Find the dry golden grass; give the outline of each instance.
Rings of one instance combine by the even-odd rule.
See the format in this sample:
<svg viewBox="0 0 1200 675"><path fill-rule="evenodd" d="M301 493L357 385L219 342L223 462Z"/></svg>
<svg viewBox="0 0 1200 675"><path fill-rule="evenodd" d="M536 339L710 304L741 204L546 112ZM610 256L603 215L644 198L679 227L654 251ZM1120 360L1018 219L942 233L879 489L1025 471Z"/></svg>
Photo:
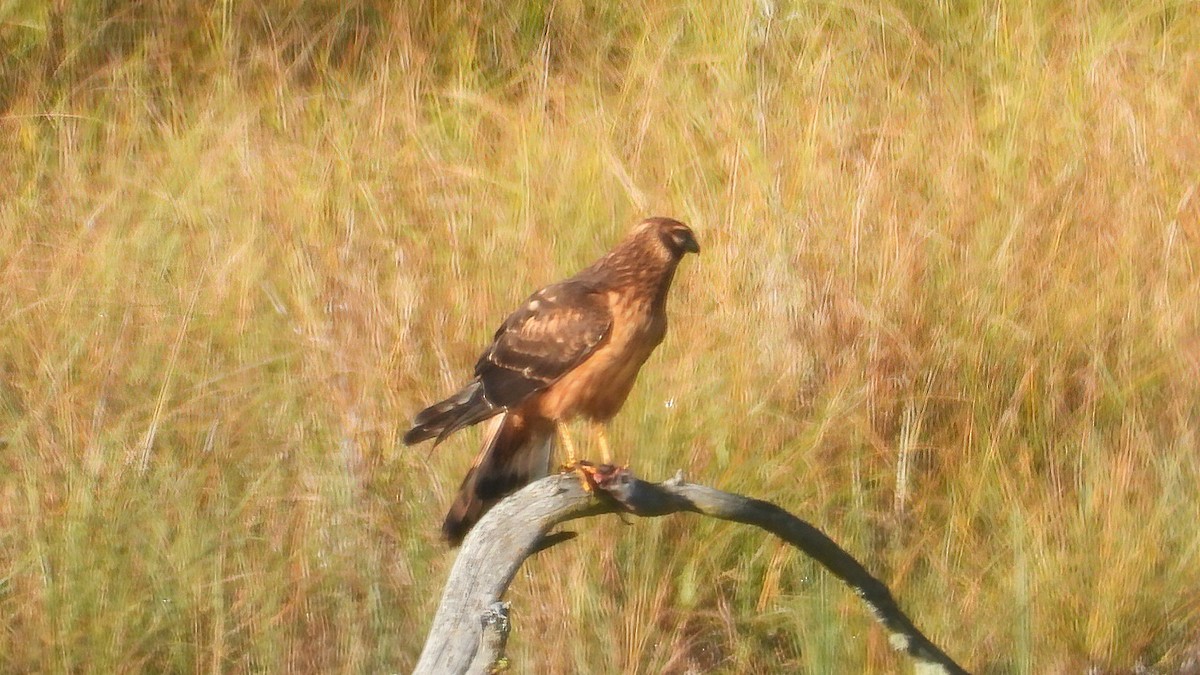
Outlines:
<svg viewBox="0 0 1200 675"><path fill-rule="evenodd" d="M397 443L412 412L462 381L489 332L529 290L585 266L645 214L673 215L695 225L705 251L682 267L671 305L672 329L612 430L640 475L658 479L681 467L695 480L773 500L820 525L887 581L920 625L973 671L1000 673L1126 671L1142 663L1176 673L1200 650L1200 259L1200 16L1191 3L711 3L482 3L258 3L237 5L20 3L0 9L0 158L0 671L404 672L413 665L452 555L435 539L439 519L479 440L467 432L433 452ZM894 672L905 669L853 595L801 556L736 526L675 518L652 522L588 522L582 540L534 558L511 589L516 626L510 653L519 672Z"/></svg>

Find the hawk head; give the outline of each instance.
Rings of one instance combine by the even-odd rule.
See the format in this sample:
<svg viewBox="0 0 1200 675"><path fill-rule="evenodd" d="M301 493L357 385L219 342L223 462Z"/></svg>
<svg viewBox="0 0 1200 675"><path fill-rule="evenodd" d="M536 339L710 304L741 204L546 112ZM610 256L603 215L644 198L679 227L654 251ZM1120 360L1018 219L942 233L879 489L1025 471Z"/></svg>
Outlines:
<svg viewBox="0 0 1200 675"><path fill-rule="evenodd" d="M698 253L699 246L691 229L679 221L664 217L651 217L636 225L628 236L585 272L601 274L608 283L619 284L631 282L661 286L664 292L670 284L677 265L687 253Z"/></svg>
<svg viewBox="0 0 1200 675"><path fill-rule="evenodd" d="M655 234L672 259L680 259L687 253L699 253L699 245L691 229L686 225L674 219L663 217L654 217L643 220L638 229Z"/></svg>

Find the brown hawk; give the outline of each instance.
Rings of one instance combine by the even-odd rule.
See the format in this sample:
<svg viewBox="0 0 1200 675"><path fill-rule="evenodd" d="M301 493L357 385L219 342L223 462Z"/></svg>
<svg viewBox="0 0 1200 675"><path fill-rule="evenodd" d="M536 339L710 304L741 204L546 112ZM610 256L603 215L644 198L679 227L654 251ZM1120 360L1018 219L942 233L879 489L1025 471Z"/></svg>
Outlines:
<svg viewBox="0 0 1200 675"><path fill-rule="evenodd" d="M456 430L494 417L480 451L443 523L442 533L449 542L457 545L485 511L505 496L537 478L548 475L556 435L562 438L570 465L575 465L575 447L563 423L580 416L594 423L605 465L612 462L603 426L621 409L644 362L664 337L667 325L665 302L677 265L685 254L700 251L693 233L683 222L657 216L640 222L614 249L575 276L539 290L505 320L475 366L474 379L454 395L419 412L403 439L408 446L433 437L439 443Z"/></svg>

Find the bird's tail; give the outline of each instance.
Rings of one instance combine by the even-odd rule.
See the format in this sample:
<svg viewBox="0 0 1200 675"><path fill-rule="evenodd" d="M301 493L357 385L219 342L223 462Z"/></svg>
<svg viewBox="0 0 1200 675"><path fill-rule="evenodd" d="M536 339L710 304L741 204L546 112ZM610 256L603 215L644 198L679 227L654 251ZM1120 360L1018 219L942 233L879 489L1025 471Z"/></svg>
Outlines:
<svg viewBox="0 0 1200 675"><path fill-rule="evenodd" d="M407 446L435 437L438 444L453 432L489 418L502 412L503 408L494 405L487 399L482 383L476 380L445 400L432 405L418 413L414 419L412 427L404 434L403 441Z"/></svg>
<svg viewBox="0 0 1200 675"><path fill-rule="evenodd" d="M548 475L555 438L554 422L543 419L526 419L510 412L496 418L488 430L483 447L461 485L457 496L450 508L442 527L443 536L452 545L457 546L483 514L504 497L536 479Z"/></svg>

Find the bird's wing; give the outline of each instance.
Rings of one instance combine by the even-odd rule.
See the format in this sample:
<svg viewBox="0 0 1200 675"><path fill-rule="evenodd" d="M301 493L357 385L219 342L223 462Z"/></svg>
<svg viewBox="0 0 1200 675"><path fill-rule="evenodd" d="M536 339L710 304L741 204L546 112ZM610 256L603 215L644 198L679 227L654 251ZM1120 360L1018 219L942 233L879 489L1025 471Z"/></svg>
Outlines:
<svg viewBox="0 0 1200 675"><path fill-rule="evenodd" d="M496 405L508 407L518 405L531 394L548 386L582 362L598 348L610 334L613 318L606 297L590 284L578 279L572 279L545 287L532 295L523 306L510 315L495 334L494 340L476 364L475 373L483 384L488 399Z"/></svg>

